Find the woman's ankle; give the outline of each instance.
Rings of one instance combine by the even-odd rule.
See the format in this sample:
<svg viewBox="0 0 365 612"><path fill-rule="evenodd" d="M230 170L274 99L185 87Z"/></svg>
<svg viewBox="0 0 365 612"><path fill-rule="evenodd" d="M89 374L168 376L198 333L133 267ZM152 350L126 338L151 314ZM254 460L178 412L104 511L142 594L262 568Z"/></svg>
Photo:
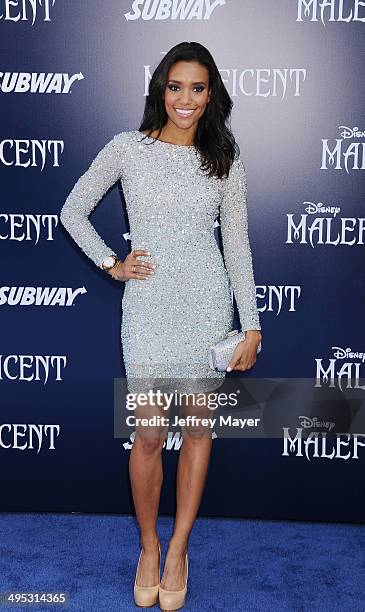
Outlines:
<svg viewBox="0 0 365 612"><path fill-rule="evenodd" d="M154 552L159 545L161 543L157 534L154 535L145 536L141 536L140 540L140 544L144 551L149 552L149 551Z"/></svg>
<svg viewBox="0 0 365 612"><path fill-rule="evenodd" d="M168 549L171 553L172 551L174 555L186 555L184 554L188 552L188 540L179 538L174 538L174 535L170 540L169 544Z"/></svg>

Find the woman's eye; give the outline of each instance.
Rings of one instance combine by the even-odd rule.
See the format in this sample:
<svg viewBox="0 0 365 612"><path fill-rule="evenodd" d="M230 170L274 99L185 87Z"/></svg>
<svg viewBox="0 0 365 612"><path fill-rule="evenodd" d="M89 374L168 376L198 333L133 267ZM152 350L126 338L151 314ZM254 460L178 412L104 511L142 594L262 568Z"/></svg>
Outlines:
<svg viewBox="0 0 365 612"><path fill-rule="evenodd" d="M167 86L170 90L175 91L179 88L177 85L171 84ZM200 93L204 90L204 86L197 86L193 89L198 91Z"/></svg>

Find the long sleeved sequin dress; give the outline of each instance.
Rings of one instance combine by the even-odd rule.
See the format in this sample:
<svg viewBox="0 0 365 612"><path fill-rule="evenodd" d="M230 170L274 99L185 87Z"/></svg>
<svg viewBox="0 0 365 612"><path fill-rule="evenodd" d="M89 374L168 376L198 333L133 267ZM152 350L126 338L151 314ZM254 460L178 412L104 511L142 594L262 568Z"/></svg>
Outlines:
<svg viewBox="0 0 365 612"><path fill-rule="evenodd" d="M148 137L138 130L120 132L106 144L74 186L60 212L60 221L82 250L100 267L104 257L116 252L105 243L88 218L107 190L117 181L121 181L128 214L132 249L147 248L152 255L139 257L156 263L156 270L147 280L130 279L123 284L121 335L128 390L133 393L156 387L184 392L212 391L222 385L226 373L211 370L207 359L210 346L223 339L232 328L233 312L230 284L235 294L242 330L261 329L257 307L251 251L249 242L246 201L246 177L244 165L240 157L235 158L228 178L207 177L199 168L201 159L194 146L175 145ZM214 234L214 223L219 213L223 246L224 262Z"/></svg>

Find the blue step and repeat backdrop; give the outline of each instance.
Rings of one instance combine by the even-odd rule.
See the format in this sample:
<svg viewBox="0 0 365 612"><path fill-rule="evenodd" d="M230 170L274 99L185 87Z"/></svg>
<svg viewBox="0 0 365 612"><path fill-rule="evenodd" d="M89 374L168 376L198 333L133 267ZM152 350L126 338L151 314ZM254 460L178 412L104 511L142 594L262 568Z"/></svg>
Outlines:
<svg viewBox="0 0 365 612"><path fill-rule="evenodd" d="M358 0L307 1L173 0L73 0L0 0L0 83L1 121L0 146L1 199L0 374L1 404L0 453L2 480L1 511L134 512L127 468L133 439L115 439L113 424L114 379L125 375L120 337L121 301L125 284L113 281L83 254L61 225L58 214L71 188L101 148L119 131L138 129L151 74L162 57L173 45L185 40L199 41L211 51L234 104L232 126L247 169L249 226L264 347L254 367L242 378L281 381L249 411L261 418L262 432L235 439L215 437L200 515L364 522L365 505L364 330L364 194L365 146L363 56L365 20L365 3ZM122 190L115 184L92 214L92 224L122 259L129 253L129 227ZM163 451L165 475L160 510L164 515L175 511L175 474L181 438L175 436L167 441ZM313 379L312 390L299 405L290 402L301 379ZM333 390L323 402L319 392Z"/></svg>

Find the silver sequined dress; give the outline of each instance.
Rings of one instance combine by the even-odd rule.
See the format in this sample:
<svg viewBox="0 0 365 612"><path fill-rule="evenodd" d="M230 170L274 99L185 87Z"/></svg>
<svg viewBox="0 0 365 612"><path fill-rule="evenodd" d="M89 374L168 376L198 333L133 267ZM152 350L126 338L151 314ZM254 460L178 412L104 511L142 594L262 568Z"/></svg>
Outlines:
<svg viewBox="0 0 365 612"><path fill-rule="evenodd" d="M131 279L125 282L122 307L121 339L129 392L136 392L149 389L156 383L169 381L165 387L182 392L212 391L223 384L225 373L210 370L208 360L209 347L225 337L232 328L233 312L230 284L235 294L242 330L261 329L257 307L251 252L248 234L246 199L246 177L244 165L240 157L235 158L228 178L207 177L199 168L201 160L195 147L171 144L145 136L137 130L120 132L100 151L88 169L77 181L62 208L60 215L61 222L84 252L100 267L104 258L115 251L105 243L88 218L107 190L117 181L121 181L127 208L132 249L146 248L152 255L140 257L156 264L155 273L145 280ZM214 234L214 224L219 212L224 256L224 262Z"/></svg>

